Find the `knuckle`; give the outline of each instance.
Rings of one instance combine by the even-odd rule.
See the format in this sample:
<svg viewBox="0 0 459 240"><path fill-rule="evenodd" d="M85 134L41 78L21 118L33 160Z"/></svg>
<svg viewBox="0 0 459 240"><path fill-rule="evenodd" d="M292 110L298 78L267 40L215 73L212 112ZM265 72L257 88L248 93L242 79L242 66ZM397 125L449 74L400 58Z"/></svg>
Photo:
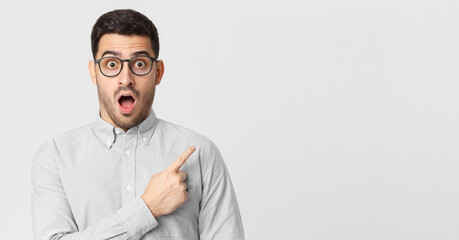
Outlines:
<svg viewBox="0 0 459 240"><path fill-rule="evenodd" d="M182 203L186 202L186 201L188 197L187 193L185 191L185 193L181 195L181 201Z"/></svg>
<svg viewBox="0 0 459 240"><path fill-rule="evenodd" d="M189 195L188 196L188 192L185 192L185 196L184 194L185 198L185 202L187 200Z"/></svg>
<svg viewBox="0 0 459 240"><path fill-rule="evenodd" d="M179 184L181 183L181 178L178 174L174 176L173 179L174 183Z"/></svg>

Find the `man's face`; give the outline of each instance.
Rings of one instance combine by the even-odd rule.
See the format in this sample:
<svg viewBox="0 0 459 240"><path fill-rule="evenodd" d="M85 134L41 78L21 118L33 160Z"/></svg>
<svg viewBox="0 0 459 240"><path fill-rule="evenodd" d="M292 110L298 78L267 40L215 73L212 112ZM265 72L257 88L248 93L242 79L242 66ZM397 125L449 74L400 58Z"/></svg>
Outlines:
<svg viewBox="0 0 459 240"><path fill-rule="evenodd" d="M120 73L113 77L104 76L100 71L99 64L92 61L89 62L89 68L93 84L97 85L100 108L100 114L102 119L126 131L132 127L136 126L147 117L150 113L155 93L155 86L160 83L164 70L164 65L162 61L153 62L151 73L144 76L136 76L130 69L127 62L123 62L123 67ZM154 54L149 37L134 35L104 34L99 41L99 49L96 55L96 60L105 57L117 57L121 59L130 59L135 56L147 56L154 57Z"/></svg>

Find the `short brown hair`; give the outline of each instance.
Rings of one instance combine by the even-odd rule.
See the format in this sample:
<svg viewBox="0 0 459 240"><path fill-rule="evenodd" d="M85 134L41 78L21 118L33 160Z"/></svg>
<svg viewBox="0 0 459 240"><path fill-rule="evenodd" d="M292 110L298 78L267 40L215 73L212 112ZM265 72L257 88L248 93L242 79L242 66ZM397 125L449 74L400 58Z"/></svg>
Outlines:
<svg viewBox="0 0 459 240"><path fill-rule="evenodd" d="M156 58L158 58L159 52L159 40L157 30L153 22L144 15L143 14L131 9L121 9L108 12L100 16L92 28L91 39L91 45L93 57L95 58L98 50L100 38L105 34L114 33L125 35L135 35L146 36L150 38L152 47Z"/></svg>

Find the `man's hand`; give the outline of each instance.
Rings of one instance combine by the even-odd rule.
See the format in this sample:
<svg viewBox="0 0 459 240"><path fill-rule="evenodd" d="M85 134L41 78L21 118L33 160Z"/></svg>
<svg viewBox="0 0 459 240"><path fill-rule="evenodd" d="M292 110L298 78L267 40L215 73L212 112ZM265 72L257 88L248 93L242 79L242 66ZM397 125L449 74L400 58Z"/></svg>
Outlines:
<svg viewBox="0 0 459 240"><path fill-rule="evenodd" d="M188 197L187 187L184 181L186 178L186 173L179 170L196 148L195 146L191 146L184 152L168 167L163 171L152 175L146 188L142 196L141 196L151 211L154 217L157 217L168 214L174 211L186 201Z"/></svg>

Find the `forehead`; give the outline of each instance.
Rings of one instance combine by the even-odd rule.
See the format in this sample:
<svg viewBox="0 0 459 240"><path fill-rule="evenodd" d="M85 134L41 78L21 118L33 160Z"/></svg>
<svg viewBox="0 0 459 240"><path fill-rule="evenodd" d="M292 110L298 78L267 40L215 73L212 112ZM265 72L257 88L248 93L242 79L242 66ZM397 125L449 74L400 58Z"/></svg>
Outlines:
<svg viewBox="0 0 459 240"><path fill-rule="evenodd" d="M99 45L97 54L97 58L101 56L105 51L112 51L120 53L120 57L129 57L135 52L142 51L146 51L151 55L149 56L154 56L154 53L151 44L150 38L146 36L132 35L124 35L116 34L110 33L112 34L104 34L99 41Z"/></svg>

